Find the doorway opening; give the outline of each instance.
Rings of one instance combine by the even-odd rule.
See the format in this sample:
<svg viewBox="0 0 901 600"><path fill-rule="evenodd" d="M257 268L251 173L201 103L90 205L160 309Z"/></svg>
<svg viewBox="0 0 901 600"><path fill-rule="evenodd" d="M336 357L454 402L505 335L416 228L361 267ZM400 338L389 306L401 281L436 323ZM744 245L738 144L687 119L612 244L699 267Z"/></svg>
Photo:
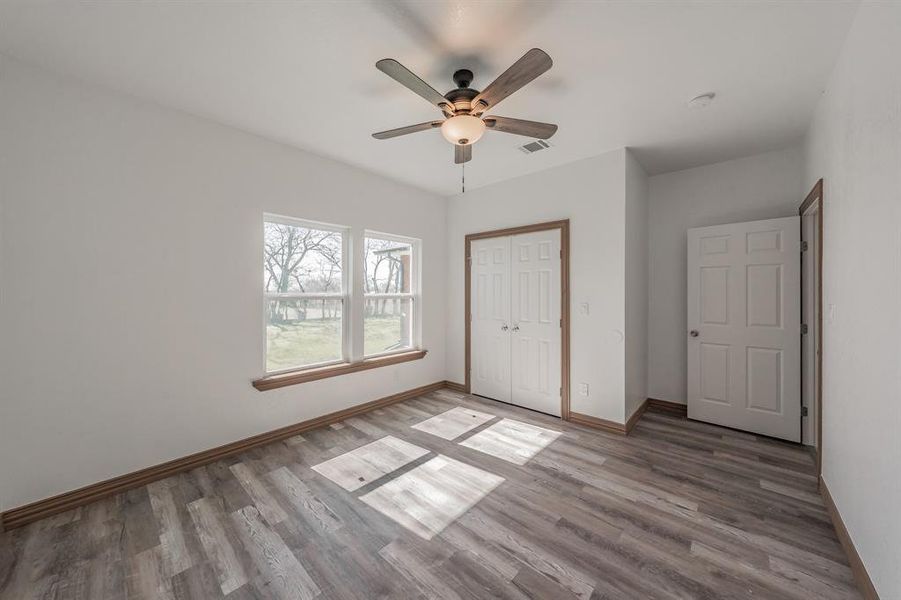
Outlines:
<svg viewBox="0 0 901 600"><path fill-rule="evenodd" d="M473 246L489 240L499 241L503 238L510 238L509 250L504 258L503 243L497 248L480 248L493 264L497 259L499 267L503 271L502 261L509 260L513 256L524 265L517 274L516 280L527 280L534 274L540 280L539 270L560 281L549 281L546 290L557 298L549 298L550 304L558 306L559 318L555 312L552 325L559 333L559 356L549 356L545 364L549 370L548 380L560 385L548 385L555 399L559 392L559 414L556 408L542 411L557 414L564 420L570 419L570 386L569 367L570 359L569 342L570 338L569 297L569 220L555 221L470 234L465 236L465 311L464 315L465 331L465 392L478 393L473 391L473 336L474 332L473 295ZM495 329L511 335L521 335L516 346L526 348L530 342L526 337L538 338L541 334L537 332L530 336L524 328L525 319L511 320L511 313L522 310L518 303L516 311L512 310L511 292L507 290L520 283L514 283L508 266L506 277L492 273L492 281L500 281L501 290L496 294L511 307L508 314L501 312L495 315ZM553 253L547 255L543 248L550 248L559 245L559 269L535 269L530 274L528 262L545 257L557 260ZM532 326L549 328L551 321L547 318L532 319ZM544 240L531 240L532 236L539 238L541 233L556 234L549 237L545 247ZM521 240L516 253L512 252L512 240ZM534 256L527 250L531 242L536 242ZM509 352L513 352L513 342L506 342ZM488 268L487 264L477 264L475 269ZM538 357L540 351L536 343L534 351ZM533 408L529 402L523 402L525 408ZM480 341L479 352L486 350ZM533 387L537 390L540 386L520 386L520 388ZM517 287L518 293L522 294L522 288ZM494 291L486 288L485 293ZM548 344L549 348L558 344Z"/></svg>

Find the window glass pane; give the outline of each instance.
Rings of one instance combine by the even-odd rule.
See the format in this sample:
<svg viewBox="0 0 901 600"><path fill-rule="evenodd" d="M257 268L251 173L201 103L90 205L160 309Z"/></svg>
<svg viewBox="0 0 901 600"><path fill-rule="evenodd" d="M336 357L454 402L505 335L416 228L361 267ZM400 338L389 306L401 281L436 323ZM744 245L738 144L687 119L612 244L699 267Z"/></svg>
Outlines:
<svg viewBox="0 0 901 600"><path fill-rule="evenodd" d="M316 363L342 359L342 299L288 299L288 300L267 300L267 372L300 367Z"/></svg>
<svg viewBox="0 0 901 600"><path fill-rule="evenodd" d="M376 238L366 237L365 242L364 279L366 293L410 293L412 289L412 244Z"/></svg>
<svg viewBox="0 0 901 600"><path fill-rule="evenodd" d="M412 300L407 298L383 299L367 298L364 304L364 354L369 355L411 347L412 323Z"/></svg>
<svg viewBox="0 0 901 600"><path fill-rule="evenodd" d="M281 293L288 292L324 293L340 293L342 289L342 238L341 233L279 223L266 222L264 232L264 285L267 292Z"/></svg>

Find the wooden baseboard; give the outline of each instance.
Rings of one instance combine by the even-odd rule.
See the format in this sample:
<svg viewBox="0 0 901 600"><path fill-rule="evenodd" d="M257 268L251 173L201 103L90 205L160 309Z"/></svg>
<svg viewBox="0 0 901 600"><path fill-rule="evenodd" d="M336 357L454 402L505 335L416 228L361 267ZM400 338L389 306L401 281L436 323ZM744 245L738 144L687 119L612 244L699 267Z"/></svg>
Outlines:
<svg viewBox="0 0 901 600"><path fill-rule="evenodd" d="M570 412L569 421L573 423L605 431L622 435L627 434L626 425L600 418L575 412Z"/></svg>
<svg viewBox="0 0 901 600"><path fill-rule="evenodd" d="M664 412L683 417L687 417L687 405L675 402L649 398L647 399L648 409Z"/></svg>
<svg viewBox="0 0 901 600"><path fill-rule="evenodd" d="M648 407L648 402L647 400L638 407L625 424L623 424L589 415L574 412L570 412L568 420L573 423L597 429L622 435L628 435L635 426Z"/></svg>
<svg viewBox="0 0 901 600"><path fill-rule="evenodd" d="M461 393L467 393L465 385L458 383L450 381L444 381L444 386L449 389Z"/></svg>
<svg viewBox="0 0 901 600"><path fill-rule="evenodd" d="M638 422L648 407L648 400L646 399L635 411L632 415L628 420L625 426L625 433L628 435L632 430Z"/></svg>
<svg viewBox="0 0 901 600"><path fill-rule="evenodd" d="M860 591L865 600L879 600L879 596L862 560L856 549L825 482L820 475L819 482L819 489L831 518L838 537L846 553L854 577Z"/></svg>
<svg viewBox="0 0 901 600"><path fill-rule="evenodd" d="M130 473L0 513L0 532L17 527L88 504L94 501L185 471L267 444L291 437L305 431L328 425L364 413L412 398L445 387L447 382L440 381L385 397L343 410L253 436L234 442Z"/></svg>

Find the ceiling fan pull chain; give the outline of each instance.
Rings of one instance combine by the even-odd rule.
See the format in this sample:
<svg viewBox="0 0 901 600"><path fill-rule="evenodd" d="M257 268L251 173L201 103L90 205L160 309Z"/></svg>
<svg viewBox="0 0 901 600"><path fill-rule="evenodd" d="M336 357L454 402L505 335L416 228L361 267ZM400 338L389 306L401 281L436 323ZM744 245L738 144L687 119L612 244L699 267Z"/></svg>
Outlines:
<svg viewBox="0 0 901 600"><path fill-rule="evenodd" d="M465 163L462 163L462 177L461 181L462 193L465 194Z"/></svg>

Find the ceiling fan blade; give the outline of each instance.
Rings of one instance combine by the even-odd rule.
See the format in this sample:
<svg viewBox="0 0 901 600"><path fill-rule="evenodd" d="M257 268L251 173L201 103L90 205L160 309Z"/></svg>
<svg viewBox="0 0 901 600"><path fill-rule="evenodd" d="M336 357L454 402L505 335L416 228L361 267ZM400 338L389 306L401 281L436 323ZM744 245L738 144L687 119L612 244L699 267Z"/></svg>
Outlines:
<svg viewBox="0 0 901 600"><path fill-rule="evenodd" d="M455 145L455 164L461 164L470 161L472 158L472 144L466 145Z"/></svg>
<svg viewBox="0 0 901 600"><path fill-rule="evenodd" d="M541 139L548 139L556 133L558 126L553 124L504 117L492 116L488 116L483 119L487 128L490 130L536 138Z"/></svg>
<svg viewBox="0 0 901 600"><path fill-rule="evenodd" d="M372 136L377 139L387 139L430 129L439 128L444 121L432 121L404 127L373 133Z"/></svg>
<svg viewBox="0 0 901 600"><path fill-rule="evenodd" d="M375 67L415 93L439 108L443 110L450 106L447 100L441 94L396 60L387 58L378 61Z"/></svg>
<svg viewBox="0 0 901 600"><path fill-rule="evenodd" d="M473 99L472 104L474 114L480 114L492 107L551 68L553 63L549 55L541 49L533 48L498 77Z"/></svg>

